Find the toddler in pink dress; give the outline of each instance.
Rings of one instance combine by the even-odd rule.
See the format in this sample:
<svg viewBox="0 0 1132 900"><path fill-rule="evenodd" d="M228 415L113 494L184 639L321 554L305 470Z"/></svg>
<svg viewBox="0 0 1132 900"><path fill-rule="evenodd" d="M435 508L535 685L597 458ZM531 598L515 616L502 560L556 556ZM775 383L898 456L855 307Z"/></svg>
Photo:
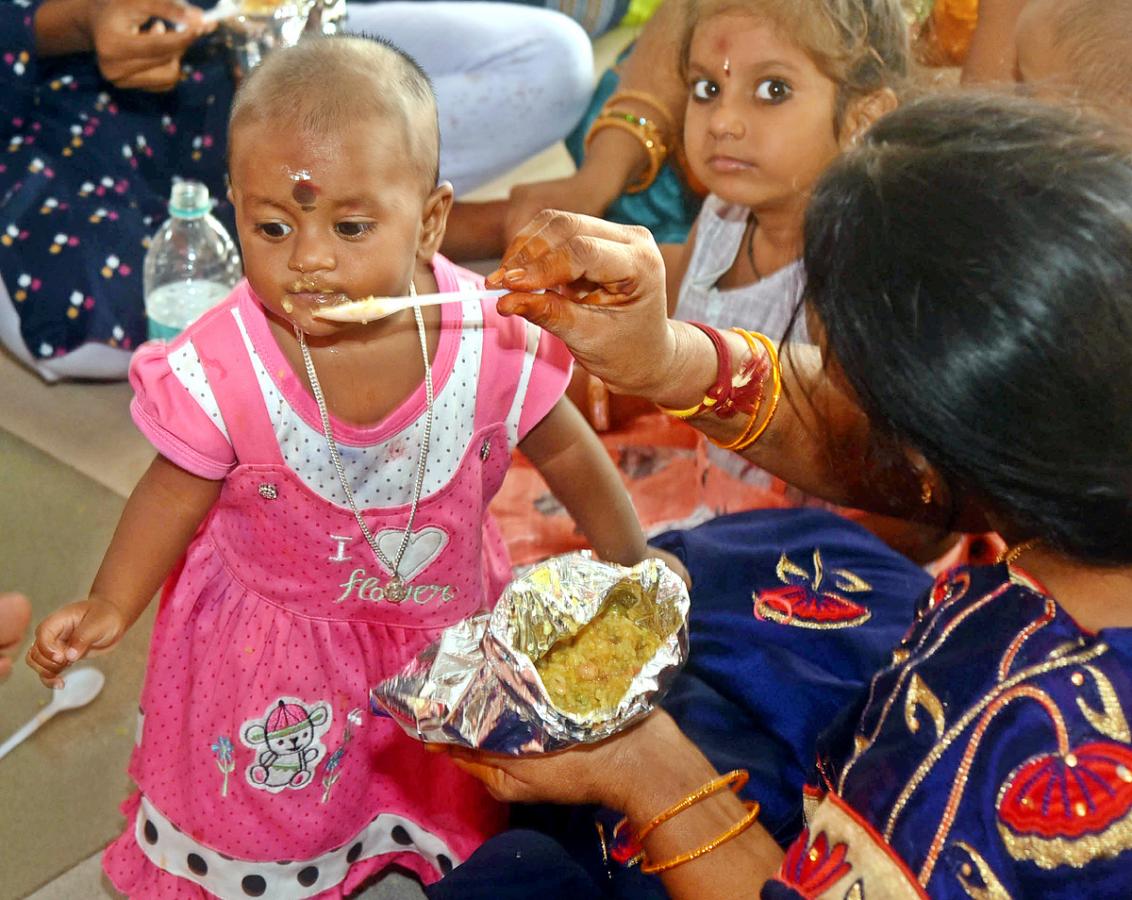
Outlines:
<svg viewBox="0 0 1132 900"><path fill-rule="evenodd" d="M602 447L563 395L572 361L562 344L521 319L501 317L488 302L418 307L369 324L340 324L318 315L348 298L475 289L482 281L437 254L452 196L450 185L436 186L437 116L428 82L413 62L392 47L359 38L331 38L276 52L246 79L233 106L230 147L231 186L247 279L175 341L145 344L132 360L133 417L160 453L132 495L87 600L60 609L41 624L29 660L50 685L73 660L116 644L168 574L155 626L130 771L139 789L124 805L129 827L106 851L103 865L117 889L136 897L339 897L395 862L429 883L446 874L503 824L503 811L475 781L366 709L367 688L396 671L449 624L493 605L509 576L509 562L487 507L502 481L515 445L528 454L602 556L628 564L647 552L630 503Z"/></svg>

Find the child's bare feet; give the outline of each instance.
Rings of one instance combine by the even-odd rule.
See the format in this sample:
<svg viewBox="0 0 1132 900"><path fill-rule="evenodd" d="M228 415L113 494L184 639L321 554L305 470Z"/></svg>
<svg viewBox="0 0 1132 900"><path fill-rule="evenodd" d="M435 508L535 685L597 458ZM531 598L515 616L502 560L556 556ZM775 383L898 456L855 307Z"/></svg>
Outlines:
<svg viewBox="0 0 1132 900"><path fill-rule="evenodd" d="M12 659L24 638L31 617L31 607L27 597L20 593L6 592L0 594L0 679L6 678L10 674L12 667Z"/></svg>

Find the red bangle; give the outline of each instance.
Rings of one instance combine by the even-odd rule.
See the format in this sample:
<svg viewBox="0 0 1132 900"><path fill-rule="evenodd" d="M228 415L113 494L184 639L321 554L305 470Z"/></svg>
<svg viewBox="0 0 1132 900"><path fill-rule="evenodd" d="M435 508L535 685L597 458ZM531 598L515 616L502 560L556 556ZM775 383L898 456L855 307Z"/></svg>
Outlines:
<svg viewBox="0 0 1132 900"><path fill-rule="evenodd" d="M718 371L716 381L707 391L705 396L715 400L717 404L725 401L730 395L732 376L730 351L725 340L720 332L711 326L697 322L687 322L704 332L712 342L716 350L718 362Z"/></svg>

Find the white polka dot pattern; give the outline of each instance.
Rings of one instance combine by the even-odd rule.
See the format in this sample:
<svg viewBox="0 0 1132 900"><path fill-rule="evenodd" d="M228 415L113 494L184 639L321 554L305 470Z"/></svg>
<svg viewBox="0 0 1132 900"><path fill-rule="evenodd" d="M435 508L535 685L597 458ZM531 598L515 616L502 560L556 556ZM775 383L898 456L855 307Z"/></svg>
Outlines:
<svg viewBox="0 0 1132 900"><path fill-rule="evenodd" d="M452 480L474 431L478 378L483 349L482 310L476 306L463 307L463 321L453 370L435 398L433 427L421 498L434 494ZM361 508L379 508L411 504L425 422L424 413L386 440L361 447L337 441L340 454L356 503ZM232 310L251 361L285 462L315 494L340 507L348 506L320 428L312 427L293 409L276 386L254 348L237 308ZM433 378L439 383L439 372Z"/></svg>
<svg viewBox="0 0 1132 900"><path fill-rule="evenodd" d="M195 348L190 341L185 341L180 347L168 353L168 361L174 375L204 412L211 418L226 440L231 441L220 410L208 381L202 364Z"/></svg>

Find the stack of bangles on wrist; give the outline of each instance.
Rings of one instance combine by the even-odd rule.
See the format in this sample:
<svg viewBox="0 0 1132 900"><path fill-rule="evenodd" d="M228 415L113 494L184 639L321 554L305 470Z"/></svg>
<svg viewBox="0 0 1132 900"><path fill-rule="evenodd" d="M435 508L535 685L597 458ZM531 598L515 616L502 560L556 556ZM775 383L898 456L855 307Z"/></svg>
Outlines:
<svg viewBox="0 0 1132 900"><path fill-rule="evenodd" d="M655 863L649 860L642 847L642 843L647 836L660 825L705 799L727 788L738 794L748 780L748 771L737 769L711 781L656 816L647 823L634 835L629 827L627 818L621 819L613 829L611 855L616 861L631 865L639 862L642 873L653 874L666 871L705 855L743 832L756 821L760 810L758 801L745 802L748 813L721 834L699 847L661 862Z"/></svg>
<svg viewBox="0 0 1132 900"><path fill-rule="evenodd" d="M623 90L612 95L591 124L583 142L586 154L595 134L605 128L614 128L628 132L639 140L647 156L647 167L639 179L624 190L631 194L646 190L655 180L669 152L668 144L664 138L665 133L675 137L674 123L671 116L660 100L644 92L629 90ZM627 100L647 107L656 113L655 120L629 111L621 106Z"/></svg>
<svg viewBox="0 0 1132 900"><path fill-rule="evenodd" d="M712 441L724 449L740 451L754 444L767 429L778 407L782 389L781 367L777 351L773 343L766 335L737 328L730 329L743 337L752 355L734 371L730 351L723 335L715 329L702 323L688 322L708 335L715 347L718 360L718 376L700 403L686 409L673 409L660 407L663 412L678 418L686 419L709 411L721 419L727 419L741 413L748 417L744 429L736 439L727 443ZM764 383L768 374L772 377L772 388L765 417L761 416L764 404ZM759 351L759 343L766 353Z"/></svg>

